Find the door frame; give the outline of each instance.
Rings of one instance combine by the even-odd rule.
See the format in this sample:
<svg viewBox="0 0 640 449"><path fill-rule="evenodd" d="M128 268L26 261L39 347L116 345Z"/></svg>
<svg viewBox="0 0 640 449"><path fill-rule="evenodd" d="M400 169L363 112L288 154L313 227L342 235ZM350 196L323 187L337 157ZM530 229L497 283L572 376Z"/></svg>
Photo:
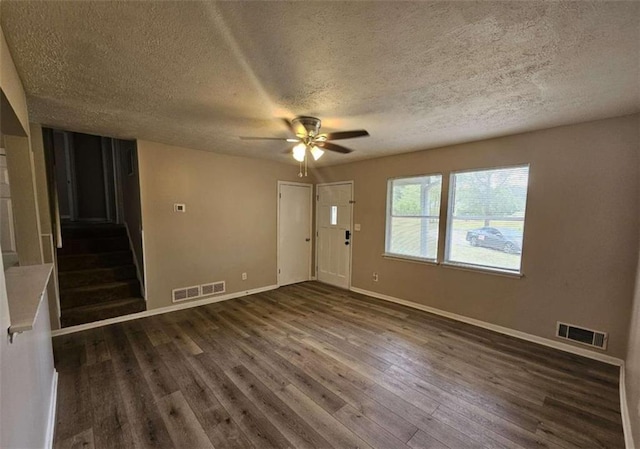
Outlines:
<svg viewBox="0 0 640 449"><path fill-rule="evenodd" d="M353 257L353 242L355 241L353 227L354 217L354 206L355 202L354 198L355 190L355 184L353 180L346 181L342 181L327 183L315 184L315 213L316 217L315 222L315 274L314 278L318 280L318 261L319 257L318 244L319 229L318 224L318 219L319 215L318 211L319 205L319 188L322 187L349 184L351 187L351 197L350 202L351 206L350 211L350 222L349 226L351 234L351 240L349 246L349 268L347 290L351 289Z"/></svg>
<svg viewBox="0 0 640 449"><path fill-rule="evenodd" d="M64 148L64 161L55 161L54 164L64 163L66 172L67 179L65 179L67 186L67 198L69 210L69 216L60 216L61 219L67 219L72 222L78 221L77 214L78 206L77 202L74 153L73 142L68 131L52 129L53 135L57 134L62 135Z"/></svg>
<svg viewBox="0 0 640 449"><path fill-rule="evenodd" d="M279 288L281 286L280 279L280 270L281 272L280 257L281 253L280 246L280 212L281 194L280 189L282 185L298 186L303 187L309 187L309 235L313 240L313 212L314 210L313 205L314 185L311 183L305 183L289 181L283 181L277 180L277 216L276 229L277 263L277 269L276 273L277 277L277 284ZM313 256L311 253L308 262L308 280L313 280L312 271L312 264Z"/></svg>

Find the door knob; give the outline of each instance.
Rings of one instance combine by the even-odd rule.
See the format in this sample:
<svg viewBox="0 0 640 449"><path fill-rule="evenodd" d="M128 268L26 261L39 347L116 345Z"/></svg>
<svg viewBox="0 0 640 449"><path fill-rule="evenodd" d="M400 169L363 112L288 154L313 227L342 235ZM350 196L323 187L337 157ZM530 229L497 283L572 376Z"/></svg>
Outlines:
<svg viewBox="0 0 640 449"><path fill-rule="evenodd" d="M312 239L309 238L306 238L305 241L308 242Z"/></svg>

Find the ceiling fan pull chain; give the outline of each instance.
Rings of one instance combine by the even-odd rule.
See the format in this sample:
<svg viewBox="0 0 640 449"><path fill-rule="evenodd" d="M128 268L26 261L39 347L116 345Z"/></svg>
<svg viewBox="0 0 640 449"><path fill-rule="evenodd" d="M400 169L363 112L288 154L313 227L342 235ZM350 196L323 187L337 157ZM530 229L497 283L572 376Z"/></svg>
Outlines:
<svg viewBox="0 0 640 449"><path fill-rule="evenodd" d="M302 161L299 162L300 167L298 177L303 177L302 168Z"/></svg>

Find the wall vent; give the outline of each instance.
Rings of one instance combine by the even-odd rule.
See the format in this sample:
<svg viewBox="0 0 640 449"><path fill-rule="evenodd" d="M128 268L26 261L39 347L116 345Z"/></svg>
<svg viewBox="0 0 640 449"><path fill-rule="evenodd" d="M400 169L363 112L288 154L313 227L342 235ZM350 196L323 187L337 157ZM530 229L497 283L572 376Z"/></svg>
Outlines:
<svg viewBox="0 0 640 449"><path fill-rule="evenodd" d="M190 287L176 289L172 290L172 302L178 302L196 298L201 296L200 286L192 286Z"/></svg>
<svg viewBox="0 0 640 449"><path fill-rule="evenodd" d="M203 284L201 287L202 295L205 296L219 294L224 293L226 290L225 285L225 281L221 281L208 284Z"/></svg>
<svg viewBox="0 0 640 449"><path fill-rule="evenodd" d="M580 327L565 323L557 322L557 330L556 335L557 337L573 341L590 346L605 349L607 348L608 336L607 332L598 331Z"/></svg>

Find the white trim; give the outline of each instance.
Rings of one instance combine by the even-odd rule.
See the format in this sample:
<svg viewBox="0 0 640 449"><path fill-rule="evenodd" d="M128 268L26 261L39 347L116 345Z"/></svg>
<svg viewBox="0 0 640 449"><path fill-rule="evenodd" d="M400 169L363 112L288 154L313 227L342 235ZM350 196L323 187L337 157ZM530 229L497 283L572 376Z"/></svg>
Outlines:
<svg viewBox="0 0 640 449"><path fill-rule="evenodd" d="M280 281L281 274L280 253L280 213L281 191L281 186L285 185L309 188L309 238L313 239L313 197L314 185L309 183L303 183L287 181L283 181L277 180L277 224L276 228L277 256L277 269L276 273L278 286L282 285ZM309 252L308 271L308 276L307 280L312 280L312 251Z"/></svg>
<svg viewBox="0 0 640 449"><path fill-rule="evenodd" d="M506 270L498 268L494 268L486 266L476 265L467 263L449 262L445 261L439 264L445 268L456 269L464 271L488 274L506 277L515 278L523 278L525 275L520 271L518 272Z"/></svg>
<svg viewBox="0 0 640 449"><path fill-rule="evenodd" d="M200 306L246 296L277 289L278 285L271 285L263 287L221 295L216 295L186 303L181 303L141 312L89 323L73 326L52 331L52 337L60 336L82 331L113 324L166 313Z"/></svg>
<svg viewBox="0 0 640 449"><path fill-rule="evenodd" d="M632 429L626 392L625 373L625 366L624 363L620 368L620 378L619 383L620 399L621 415L626 449L635 449L635 446L633 438Z"/></svg>
<svg viewBox="0 0 640 449"><path fill-rule="evenodd" d="M467 317L410 301L401 299L375 292L354 287L350 287L351 291L387 301L399 304L465 323L513 337L570 353L616 366L623 366L624 361L621 359L581 348L564 343L545 338L475 319Z"/></svg>
<svg viewBox="0 0 640 449"><path fill-rule="evenodd" d="M56 417L57 394L58 378L58 373L55 369L52 380L51 394L48 414L48 418L45 443L45 448L51 449L53 448Z"/></svg>
<svg viewBox="0 0 640 449"><path fill-rule="evenodd" d="M142 276L143 281L148 279L147 270L146 256L145 251L145 241L144 230L141 224L140 230L141 244L142 248L142 252L143 270ZM146 291L142 294L147 302Z"/></svg>
<svg viewBox="0 0 640 449"><path fill-rule="evenodd" d="M350 220L349 229L351 237L349 247L349 269L347 289L351 289L353 257L353 243L355 239L353 230L354 224L355 184L353 180L349 180L347 181L340 181L336 182L315 184L315 196L316 200L315 207L316 216L315 223L315 230L316 234L315 243L315 269L316 275L314 280L319 277L318 262L319 258L318 245L319 229L318 225L319 217L319 204L318 199L320 186L321 187L343 185L351 185L350 214ZM338 285L337 288L345 288ZM327 282L325 282L330 285L334 285Z"/></svg>
<svg viewBox="0 0 640 449"><path fill-rule="evenodd" d="M429 259L423 258L392 253L383 253L382 257L386 259L406 262L413 263L432 265L436 266L441 264L435 259Z"/></svg>
<svg viewBox="0 0 640 449"><path fill-rule="evenodd" d="M137 258L135 249L132 240L129 228L127 223L125 220L124 224L129 243L129 245L133 255L133 260L136 270L136 275L140 285L142 297L146 299L146 293L144 281L140 269Z"/></svg>

